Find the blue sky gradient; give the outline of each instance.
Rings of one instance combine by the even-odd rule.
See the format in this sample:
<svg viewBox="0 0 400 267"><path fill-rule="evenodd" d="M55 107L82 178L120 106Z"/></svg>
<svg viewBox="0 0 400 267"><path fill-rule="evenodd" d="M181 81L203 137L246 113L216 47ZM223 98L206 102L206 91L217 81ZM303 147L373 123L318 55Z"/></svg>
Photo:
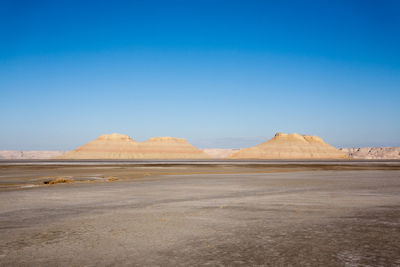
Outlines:
<svg viewBox="0 0 400 267"><path fill-rule="evenodd" d="M293 132L318 135L336 147L361 146L400 146L400 1L202 1L0 1L0 149L72 149L95 138L100 134L117 132L127 134L140 141L155 136L186 137L192 144L202 147L244 147L254 145L272 137L275 132Z"/></svg>

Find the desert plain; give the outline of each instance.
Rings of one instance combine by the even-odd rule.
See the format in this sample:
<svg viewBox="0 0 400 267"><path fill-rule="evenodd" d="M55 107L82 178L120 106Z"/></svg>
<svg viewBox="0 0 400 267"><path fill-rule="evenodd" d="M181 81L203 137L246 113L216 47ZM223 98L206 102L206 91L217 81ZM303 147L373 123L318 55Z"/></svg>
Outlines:
<svg viewBox="0 0 400 267"><path fill-rule="evenodd" d="M24 161L0 160L0 266L267 266L400 266L400 161L335 160L313 161L268 161L222 160L116 161L70 160ZM57 179L64 182L50 184Z"/></svg>

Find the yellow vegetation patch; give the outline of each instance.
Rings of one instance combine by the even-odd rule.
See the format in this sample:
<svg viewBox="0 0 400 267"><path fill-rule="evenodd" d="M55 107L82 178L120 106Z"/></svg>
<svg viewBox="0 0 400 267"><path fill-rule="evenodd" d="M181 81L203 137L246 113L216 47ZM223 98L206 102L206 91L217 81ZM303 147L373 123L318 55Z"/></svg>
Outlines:
<svg viewBox="0 0 400 267"><path fill-rule="evenodd" d="M106 180L109 181L116 181L119 179L115 177L110 177Z"/></svg>
<svg viewBox="0 0 400 267"><path fill-rule="evenodd" d="M44 184L54 184L65 183L69 183L73 182L73 180L63 177L57 177L59 178L55 178L50 180L43 181Z"/></svg>

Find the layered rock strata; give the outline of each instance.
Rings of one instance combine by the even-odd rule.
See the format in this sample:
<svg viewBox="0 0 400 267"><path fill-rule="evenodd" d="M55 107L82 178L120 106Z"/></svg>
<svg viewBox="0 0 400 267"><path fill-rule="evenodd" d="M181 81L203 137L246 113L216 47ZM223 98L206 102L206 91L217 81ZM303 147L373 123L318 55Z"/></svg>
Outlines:
<svg viewBox="0 0 400 267"><path fill-rule="evenodd" d="M101 135L96 139L84 145L57 158L62 159L205 159L210 157L199 149L188 143L184 138L162 137L155 137L143 142L138 142L126 135L116 134L112 134L108 135Z"/></svg>
<svg viewBox="0 0 400 267"><path fill-rule="evenodd" d="M291 134L281 133L277 133L273 138L256 146L242 149L241 150L230 155L229 158L234 159L343 159L347 158L346 153L342 152L330 145L326 143L318 136L302 135L295 133Z"/></svg>

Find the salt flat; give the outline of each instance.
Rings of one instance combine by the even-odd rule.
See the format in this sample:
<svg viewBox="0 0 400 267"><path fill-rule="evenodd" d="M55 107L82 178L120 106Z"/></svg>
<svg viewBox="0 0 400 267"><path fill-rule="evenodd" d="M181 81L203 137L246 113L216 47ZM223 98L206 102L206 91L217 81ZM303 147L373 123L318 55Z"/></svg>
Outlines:
<svg viewBox="0 0 400 267"><path fill-rule="evenodd" d="M0 266L41 266L45 265L70 266L161 266L219 265L234 266L252 265L269 266L329 266L358 265L387 266L400 265L400 170L385 165L367 168L307 167L297 166L287 170L287 166L254 167L221 165L196 167L190 166L183 170L181 165L167 172L159 168L150 171L150 175L142 176L143 168L114 166L108 170L90 166L3 167L0 174L10 182L14 179L25 185L29 175L38 179L40 174L60 173L73 176L94 174L107 176L113 174L121 178L114 182L79 182L21 189L14 186L0 192Z"/></svg>

